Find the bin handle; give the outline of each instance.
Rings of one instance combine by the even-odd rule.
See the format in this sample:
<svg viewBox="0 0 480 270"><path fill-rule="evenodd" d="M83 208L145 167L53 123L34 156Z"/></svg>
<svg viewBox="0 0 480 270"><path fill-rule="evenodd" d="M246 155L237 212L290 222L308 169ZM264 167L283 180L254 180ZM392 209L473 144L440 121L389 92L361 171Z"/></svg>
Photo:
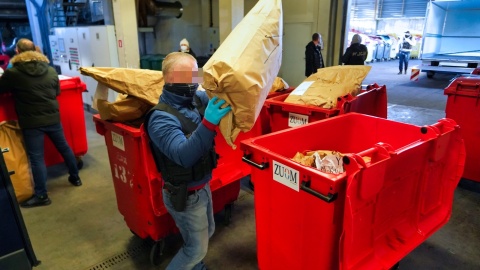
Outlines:
<svg viewBox="0 0 480 270"><path fill-rule="evenodd" d="M260 164L257 163L251 160L250 159L252 155L253 154L246 154L242 157L242 161L243 161L261 170L267 169L269 167L269 163L267 162L263 162Z"/></svg>
<svg viewBox="0 0 480 270"><path fill-rule="evenodd" d="M328 203L330 203L337 199L337 193L335 193L333 194L329 192L327 195L324 195L310 188L310 181L303 181L300 187L300 189L314 196L319 198L324 201Z"/></svg>

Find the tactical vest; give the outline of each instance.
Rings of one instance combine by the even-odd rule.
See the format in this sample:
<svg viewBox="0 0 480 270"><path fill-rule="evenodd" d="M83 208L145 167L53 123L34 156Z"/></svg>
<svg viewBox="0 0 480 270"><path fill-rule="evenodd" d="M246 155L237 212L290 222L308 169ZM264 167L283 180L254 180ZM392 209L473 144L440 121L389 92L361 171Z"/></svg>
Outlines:
<svg viewBox="0 0 480 270"><path fill-rule="evenodd" d="M402 43L402 48L405 49L410 50L408 49L412 49L412 46L409 42L405 41Z"/></svg>
<svg viewBox="0 0 480 270"><path fill-rule="evenodd" d="M175 185L192 182L199 181L212 171L217 165L217 161L218 157L216 153L213 145L211 149L197 161L194 166L187 168L177 164L171 160L156 147L150 138L150 145L157 169L161 173L164 180ZM148 133L148 122L153 111L158 110L166 112L175 116L181 122L182 131L187 138L195 131L198 125L188 118L172 107L164 103L159 103L148 112L144 124L145 131ZM197 105L196 107L203 119L205 108L199 97L195 95L194 97Z"/></svg>

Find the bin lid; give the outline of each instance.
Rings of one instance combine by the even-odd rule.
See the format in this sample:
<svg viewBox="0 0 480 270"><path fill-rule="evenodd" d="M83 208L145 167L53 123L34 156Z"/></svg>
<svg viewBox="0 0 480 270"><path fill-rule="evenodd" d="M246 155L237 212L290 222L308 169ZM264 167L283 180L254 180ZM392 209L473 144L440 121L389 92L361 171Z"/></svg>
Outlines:
<svg viewBox="0 0 480 270"><path fill-rule="evenodd" d="M456 95L476 97L480 97L480 75L476 75L470 74L472 75L465 75L459 76L452 81L444 90L444 95Z"/></svg>
<svg viewBox="0 0 480 270"><path fill-rule="evenodd" d="M79 77L71 77L63 76L63 77L61 80L59 77L60 81L60 90L62 91L66 91L71 90L83 92L86 90L86 85L85 83L81 81Z"/></svg>
<svg viewBox="0 0 480 270"><path fill-rule="evenodd" d="M394 151L387 148L378 152L384 156L373 164L367 164L360 158L349 155L349 163L345 166L348 175L345 201L343 230L340 245L340 269L389 269L449 221L452 210L454 191L461 177L465 160L465 150L458 125L451 119L443 119L436 124L422 130L427 134L431 133L431 138ZM399 159L403 152L404 161ZM397 169L390 165L395 164Z"/></svg>

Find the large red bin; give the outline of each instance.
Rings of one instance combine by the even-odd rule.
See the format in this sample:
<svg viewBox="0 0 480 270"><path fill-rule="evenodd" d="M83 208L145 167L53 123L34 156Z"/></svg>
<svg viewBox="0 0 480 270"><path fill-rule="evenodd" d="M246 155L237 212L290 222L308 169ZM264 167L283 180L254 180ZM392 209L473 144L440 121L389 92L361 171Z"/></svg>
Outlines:
<svg viewBox="0 0 480 270"><path fill-rule="evenodd" d="M79 77L68 77L60 75L60 94L57 98L59 106L61 121L66 139L78 160L80 161L81 157L86 154L88 147L86 133L86 126L83 105L82 94L86 89L86 85L81 81ZM13 98L10 93L0 95L0 121L11 120L17 120L18 118L15 110ZM44 156L46 165L49 166L63 162L63 158L46 135L45 140L45 154Z"/></svg>
<svg viewBox="0 0 480 270"><path fill-rule="evenodd" d="M95 123L97 132L105 137L119 212L123 215L127 226L138 236L143 239L149 238L160 243L168 235L177 231L176 225L163 204L161 175L157 171L149 145L147 136L142 127L138 128L119 123L102 120L99 115L94 115L93 119ZM240 179L247 175L242 166L238 166L240 158L235 162L229 159L230 155L220 154L217 167L214 171L210 184L212 195L214 212L218 213L225 208L227 223L230 217L231 205L237 200L240 189ZM215 141L225 140L217 135ZM156 258L151 258L154 265Z"/></svg>
<svg viewBox="0 0 480 270"><path fill-rule="evenodd" d="M453 120L443 119L433 126L421 127L356 113L349 113L313 123L242 141L241 146L245 153L244 161L253 166L251 176L255 183L255 209L258 265L261 270L278 269L323 269L327 270L342 269L389 269L447 222L451 214L454 191L462 173L465 156L463 141L460 135L459 128ZM337 150L347 155L343 159L346 172L337 175L325 173L295 162L291 159L297 152L305 150ZM371 158L370 163L363 160L364 155Z"/></svg>
<svg viewBox="0 0 480 270"><path fill-rule="evenodd" d="M480 127L479 123L480 115L480 76L476 75L464 75L457 78L453 81L444 90L444 94L448 96L445 112L446 112L446 117L453 119L460 125L465 142L466 150L466 155L467 155L463 177L470 180L480 182Z"/></svg>
<svg viewBox="0 0 480 270"><path fill-rule="evenodd" d="M280 95L266 100L264 105L267 109L270 120L270 128L272 132L313 122L350 112L357 112L385 118L387 117L387 98L386 87L375 84L369 86L355 97L348 95L338 98L336 108L328 109L310 105L302 105L283 102L289 94Z"/></svg>
<svg viewBox="0 0 480 270"><path fill-rule="evenodd" d="M223 157L223 160L227 160L232 161L237 163L236 165L238 169L242 170L244 175L249 175L251 169L248 165L244 163L240 163L236 162L242 159L243 153L238 146L234 149L232 149L232 146L229 146L224 139L218 139L215 141L216 145L216 150L220 157ZM270 125L270 121L268 111L265 106L263 106L254 126L250 131L246 132L240 132L236 140L236 147L240 141L250 138L256 137L261 135L271 133ZM279 91L270 93L267 97L268 99L282 95L288 94L294 90L294 88L288 88L283 91ZM218 129L217 130L218 136L221 136Z"/></svg>

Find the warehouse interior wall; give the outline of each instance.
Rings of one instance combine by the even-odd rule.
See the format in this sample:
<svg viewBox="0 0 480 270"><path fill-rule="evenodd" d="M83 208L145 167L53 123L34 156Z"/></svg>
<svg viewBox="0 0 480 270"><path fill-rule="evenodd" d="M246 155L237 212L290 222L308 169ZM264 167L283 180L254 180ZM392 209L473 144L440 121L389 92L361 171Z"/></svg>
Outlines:
<svg viewBox="0 0 480 270"><path fill-rule="evenodd" d="M139 37L139 43L146 42L146 52L141 54L167 54L171 52L178 51L180 46L180 40L185 38L189 41L190 46L197 56L205 55L211 52L210 43L213 49L218 47L219 40L218 36L219 18L218 14L219 6L219 0L182 0L183 9L183 13L180 18L170 17L148 17L149 23L154 29L154 33L149 33L145 34L145 38Z"/></svg>
<svg viewBox="0 0 480 270"><path fill-rule="evenodd" d="M282 66L280 71L279 76L286 80L289 85L295 86L301 83L305 78L304 74L305 70L305 47L311 40L312 34L316 32L322 35L324 46L322 53L324 60L326 66L338 65L339 56L343 47L343 40L342 31L344 23L343 12L344 0L305 0L307 1L283 0L284 22L284 29Z"/></svg>
<svg viewBox="0 0 480 270"><path fill-rule="evenodd" d="M284 21L283 56L282 67L278 75L284 79L292 86L297 85L305 79L304 73L305 63L305 46L311 39L312 34L316 32L322 34L324 45L323 55L326 66L337 65L339 57L343 48L343 41L342 30L344 21L343 16L343 3L347 0L307 0L303 1L289 0L283 0ZM140 54L167 54L179 49L180 39L187 38L191 47L198 56L211 54L220 45L219 24L219 1L230 1L228 0L181 0L183 11L181 18L169 17L149 17L149 23L154 32L139 33L137 37ZM248 13L258 0L243 0L244 14ZM124 21L132 22L133 18L129 18Z"/></svg>

